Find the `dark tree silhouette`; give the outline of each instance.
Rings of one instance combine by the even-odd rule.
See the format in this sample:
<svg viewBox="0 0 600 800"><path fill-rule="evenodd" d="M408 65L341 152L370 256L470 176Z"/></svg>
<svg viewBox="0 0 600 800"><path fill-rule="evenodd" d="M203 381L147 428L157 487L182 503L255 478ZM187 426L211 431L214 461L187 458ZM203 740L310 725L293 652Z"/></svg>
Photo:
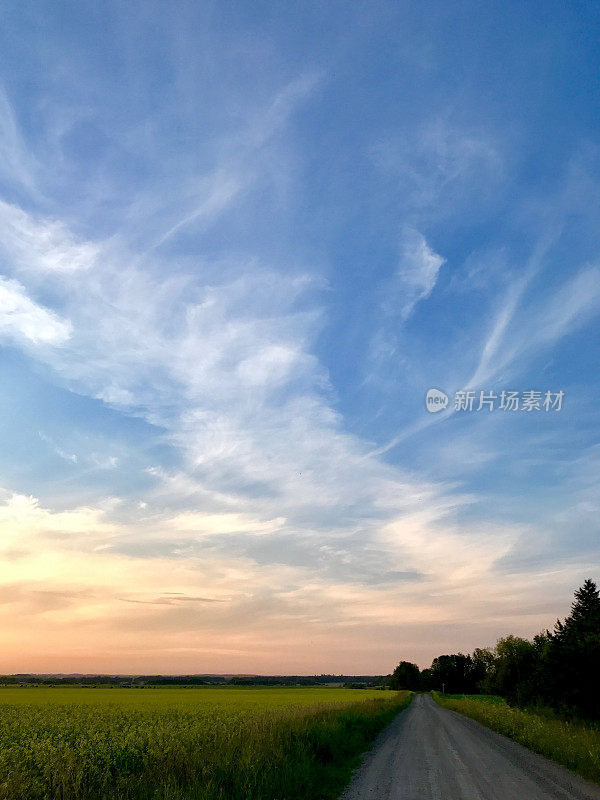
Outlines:
<svg viewBox="0 0 600 800"><path fill-rule="evenodd" d="M554 705L565 708L585 716L600 717L600 695L598 691L598 677L600 673L600 595L596 584L589 578L576 593L570 616L562 622L558 619L553 633L549 633L549 645L545 660L546 700Z"/></svg>
<svg viewBox="0 0 600 800"><path fill-rule="evenodd" d="M395 688L444 690L448 693L467 694L481 692L503 695L510 703L522 706L544 704L571 715L600 720L600 692L597 685L600 674L600 593L596 585L590 578L575 593L570 615L563 621L558 620L553 633L546 631L529 640L511 635L501 638L494 649L482 648L475 649L472 655L457 654L441 655L434 659L430 668L420 673L416 665L403 661L395 670L390 683Z"/></svg>
<svg viewBox="0 0 600 800"><path fill-rule="evenodd" d="M402 661L396 668L393 673L390 680L390 687L396 690L405 689L415 691L419 690L420 686L420 672L419 668L416 664L406 661Z"/></svg>
<svg viewBox="0 0 600 800"><path fill-rule="evenodd" d="M449 693L470 693L477 690L472 678L473 662L470 656L459 653L450 655L441 655L433 660L429 673L430 688Z"/></svg>
<svg viewBox="0 0 600 800"><path fill-rule="evenodd" d="M537 687L535 679L538 673L538 661L539 653L535 643L520 637L510 635L499 639L495 651L495 658L484 686L491 694L498 694L506 698L509 702L523 705L533 700L537 691Z"/></svg>

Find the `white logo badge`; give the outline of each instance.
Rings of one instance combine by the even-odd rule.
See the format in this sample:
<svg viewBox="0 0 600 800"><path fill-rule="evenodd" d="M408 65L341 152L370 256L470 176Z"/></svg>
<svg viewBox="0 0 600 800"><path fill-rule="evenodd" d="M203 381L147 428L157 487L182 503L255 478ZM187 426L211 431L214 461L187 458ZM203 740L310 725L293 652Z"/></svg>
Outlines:
<svg viewBox="0 0 600 800"><path fill-rule="evenodd" d="M431 388L426 392L425 402L427 411L431 413L436 413L443 410L448 406L449 398L447 394L440 390L435 388Z"/></svg>

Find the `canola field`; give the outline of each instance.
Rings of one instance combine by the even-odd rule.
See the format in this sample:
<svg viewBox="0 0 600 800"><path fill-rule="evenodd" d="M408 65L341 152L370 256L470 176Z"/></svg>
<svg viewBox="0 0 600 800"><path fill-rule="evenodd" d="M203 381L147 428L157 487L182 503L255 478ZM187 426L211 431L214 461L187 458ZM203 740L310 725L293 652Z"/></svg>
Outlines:
<svg viewBox="0 0 600 800"><path fill-rule="evenodd" d="M410 703L410 693L336 688L230 688L220 687L158 688L0 687L0 800L296 800L335 798L347 780L358 756L400 709Z"/></svg>

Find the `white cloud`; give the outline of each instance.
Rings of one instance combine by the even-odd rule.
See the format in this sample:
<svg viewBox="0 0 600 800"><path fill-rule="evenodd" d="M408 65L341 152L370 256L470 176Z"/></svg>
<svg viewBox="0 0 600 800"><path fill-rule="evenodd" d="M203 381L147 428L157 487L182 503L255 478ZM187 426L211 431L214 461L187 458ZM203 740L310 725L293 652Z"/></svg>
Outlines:
<svg viewBox="0 0 600 800"><path fill-rule="evenodd" d="M378 308L379 313L374 331L371 335L365 363L365 382L385 386L399 364L406 359L406 355L401 351L400 340L403 325L410 318L418 304L426 300L435 288L441 268L446 260L430 247L425 237L418 230L406 224L401 230L399 261L397 268L392 277L383 281L377 290L381 299Z"/></svg>
<svg viewBox="0 0 600 800"><path fill-rule="evenodd" d="M47 309L31 300L22 285L14 280L9 280L0 276L0 336L21 343L37 345L62 345L68 340L71 333L71 324L61 318L51 310Z"/></svg>
<svg viewBox="0 0 600 800"><path fill-rule="evenodd" d="M6 94L0 86L0 174L11 182L30 190L34 190L35 184L34 174L35 170L35 162L24 144L15 114Z"/></svg>
<svg viewBox="0 0 600 800"><path fill-rule="evenodd" d="M426 211L429 219L452 214L463 207L468 199L476 198L480 203L484 203L490 195L491 187L496 187L503 174L504 156L498 135L492 135L484 129L457 124L446 114L426 121L385 140L379 141L372 151L373 160L380 168L397 176L402 185L402 194L406 208L412 215L418 215Z"/></svg>
<svg viewBox="0 0 600 800"><path fill-rule="evenodd" d="M400 261L391 286L391 295L385 301L386 309L391 311L395 307L402 320L406 320L419 302L427 298L431 293L437 281L440 268L444 263L445 259L431 249L423 235L413 228L407 227L403 230L401 238L400 253Z"/></svg>
<svg viewBox="0 0 600 800"><path fill-rule="evenodd" d="M330 405L327 375L310 350L321 325L321 314L309 295L320 284L307 274L283 274L255 265L235 279L208 284L202 275L184 278L156 269L141 269L129 253L112 242L101 248L97 269L79 272L66 282L64 274L52 284L70 318L71 330L60 351L39 353L68 385L164 428L166 440L181 452L185 482L178 496L164 471L154 471L155 478L165 486L169 504L182 502L196 514L219 514L232 503L236 513L253 515L264 525L284 515L287 519L277 532L284 536L293 531L323 544L334 528L349 529L363 525L366 539L374 535L374 520L409 512L425 500L443 515L450 514L464 499L446 497L444 490L407 477L368 454L367 444L343 431L342 419ZM412 292L412 303L430 292L441 261L419 236L408 247L413 269L405 262L403 279ZM160 486L156 488L155 501L161 502ZM36 221L29 217L27 224L35 229Z"/></svg>
<svg viewBox="0 0 600 800"><path fill-rule="evenodd" d="M0 200L0 248L5 254L11 267L30 271L66 273L89 269L93 266L98 254L98 246L90 242L77 241L60 221L46 218L35 218L16 206Z"/></svg>
<svg viewBox="0 0 600 800"><path fill-rule="evenodd" d="M306 73L290 83L274 97L267 109L256 116L250 126L249 139L254 147L261 147L268 143L276 134L280 132L288 122L291 116L301 102L305 100L322 80L322 76L317 73Z"/></svg>
<svg viewBox="0 0 600 800"><path fill-rule="evenodd" d="M171 205L154 240L128 250L126 225L111 242L79 241L64 222L31 214L14 205L0 204L6 258L23 283L0 279L0 332L22 343L62 344L60 348L37 348L37 353L69 387L159 426L181 458L176 469L147 465L155 487L134 501L54 511L29 498L11 498L0 511L0 521L12 557L21 557L19 586L9 565L1 576L10 612L3 619L15 618L13 604L44 617L44 630L60 636L66 659L85 646L96 654L97 640L109 641L115 660L137 648L149 670L148 648L161 652L204 647L211 653L210 669L220 668L213 655L221 651L247 659L224 664L225 670L259 668L255 649L259 634L267 659L289 652L296 669L326 668L336 649L354 653L380 648L370 663L380 663L383 650L394 659L397 639L389 635L401 609L408 624L432 619L443 601L447 620L459 623L472 614L483 581L500 607L506 596L494 581L494 563L514 540L513 530L457 533L449 520L469 499L447 486L433 484L386 464L358 437L348 433L335 406L327 373L314 354L323 316L315 294L323 285L309 270L265 264L230 250L216 265L185 258L185 268L158 246L196 222L207 227L225 214L266 171L281 172L271 149L296 106L314 87L310 77L286 87L226 150L212 174L189 177L196 190ZM444 260L416 229L406 228L402 233L399 264L390 291L394 319L404 322L434 289ZM447 152L435 179L442 184L494 155L468 142L455 164ZM549 309L547 337L569 326L587 286L583 280L568 296L569 319ZM298 641L317 641L318 664L298 659ZM31 300L41 282L65 318ZM156 190L152 206L155 217L137 226L138 242L159 213L163 196ZM21 623L9 634L22 643ZM510 584L517 597L524 582ZM211 599L210 616L202 609Z"/></svg>
<svg viewBox="0 0 600 800"><path fill-rule="evenodd" d="M219 147L216 157L216 166L212 174L198 178L194 176L191 190L192 200L186 199L167 211L162 208L157 221L157 228L164 228L164 218L171 220L165 229L148 248L147 254L162 246L187 228L195 225L201 229L208 228L248 190L259 180L269 177L285 183L285 169L280 168L280 162L274 163L274 153L277 136L282 133L297 107L310 96L321 79L318 74L308 73L291 82L278 92L267 106L251 113L247 122L236 135L224 138Z"/></svg>
<svg viewBox="0 0 600 800"><path fill-rule="evenodd" d="M492 329L485 341L477 367L466 388L477 387L507 371L517 371L525 366L527 359L553 345L582 326L600 310L600 270L595 266L587 266L580 269L571 279L566 281L550 294L538 301L526 303L526 291L538 269L528 269L523 277L515 281L509 289L502 305L497 313Z"/></svg>
<svg viewBox="0 0 600 800"><path fill-rule="evenodd" d="M41 432L40 431L39 435L42 440L47 443L58 456L63 459L72 463L77 464L78 462L78 457L76 454L67 452L64 448L58 446L52 439L52 438Z"/></svg>
<svg viewBox="0 0 600 800"><path fill-rule="evenodd" d="M246 514L231 513L217 514L210 514L195 512L185 512L177 515L168 521L168 526L180 532L192 532L199 535L224 535L233 533L264 534L269 534L281 528L286 520L282 517L264 521L258 520Z"/></svg>
<svg viewBox="0 0 600 800"><path fill-rule="evenodd" d="M244 185L237 177L228 175L224 172L218 171L211 179L205 189L205 195L200 204L188 211L179 219L163 234L157 240L150 248L152 250L158 248L181 231L193 223L203 222L208 223L215 219L222 211L226 209L242 190Z"/></svg>

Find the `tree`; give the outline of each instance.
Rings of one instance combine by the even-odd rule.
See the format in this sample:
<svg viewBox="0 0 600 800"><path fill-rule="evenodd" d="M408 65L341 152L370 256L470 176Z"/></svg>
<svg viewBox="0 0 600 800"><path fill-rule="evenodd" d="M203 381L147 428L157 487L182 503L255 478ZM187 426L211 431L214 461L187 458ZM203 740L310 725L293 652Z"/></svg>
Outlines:
<svg viewBox="0 0 600 800"><path fill-rule="evenodd" d="M500 639L496 645L493 665L485 682L485 689L491 693L503 695L509 702L520 705L524 705L534 700L538 691L537 677L539 668L539 655L538 648L535 643L517 636L510 635Z"/></svg>
<svg viewBox="0 0 600 800"><path fill-rule="evenodd" d="M493 673L495 665L495 654L493 650L489 648L476 648L471 657L471 670L469 676L469 682L472 687L471 691L474 692L486 691L486 682L489 676Z"/></svg>
<svg viewBox="0 0 600 800"><path fill-rule="evenodd" d="M429 691L436 688L433 684L432 679L431 673L431 669L427 668L421 671L420 680L420 688L425 691Z"/></svg>
<svg viewBox="0 0 600 800"><path fill-rule="evenodd" d="M596 585L590 578L576 592L570 615L562 622L558 619L553 633L548 634L549 642L546 656L544 693L546 701L557 707L563 707L580 715L596 718L600 718L600 694L597 689L598 677L600 673L600 594Z"/></svg>
<svg viewBox="0 0 600 800"><path fill-rule="evenodd" d="M406 661L401 661L392 674L390 681L391 688L397 690L403 689L415 691L419 690L420 686L420 672L419 668L416 664Z"/></svg>
<svg viewBox="0 0 600 800"><path fill-rule="evenodd" d="M459 653L450 655L441 655L433 660L429 673L429 680L431 688L449 693L469 693L473 688L470 677L472 669L472 660L470 656Z"/></svg>

